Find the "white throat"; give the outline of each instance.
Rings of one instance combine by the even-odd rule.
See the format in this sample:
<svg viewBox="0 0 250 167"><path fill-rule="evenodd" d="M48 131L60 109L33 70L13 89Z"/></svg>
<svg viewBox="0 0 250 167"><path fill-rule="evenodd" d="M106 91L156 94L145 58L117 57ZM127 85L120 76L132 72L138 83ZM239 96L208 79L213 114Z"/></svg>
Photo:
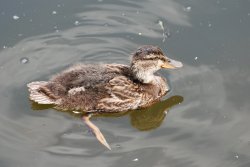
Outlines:
<svg viewBox="0 0 250 167"><path fill-rule="evenodd" d="M138 71L135 75L137 79L143 83L152 83L154 81L155 77L155 76L152 71Z"/></svg>
<svg viewBox="0 0 250 167"><path fill-rule="evenodd" d="M137 78L140 82L145 83L152 83L155 79L156 76L153 74L158 70L159 70L158 66L154 64L147 65L147 68L146 66L145 68L146 64L142 64L136 63L138 64L133 64L131 68L132 71L135 78L136 80Z"/></svg>

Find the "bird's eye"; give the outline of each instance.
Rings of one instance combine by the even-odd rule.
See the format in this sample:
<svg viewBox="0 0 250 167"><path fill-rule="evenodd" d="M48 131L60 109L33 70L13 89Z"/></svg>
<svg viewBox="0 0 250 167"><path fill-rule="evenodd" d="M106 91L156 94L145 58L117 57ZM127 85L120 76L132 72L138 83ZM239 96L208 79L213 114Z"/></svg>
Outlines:
<svg viewBox="0 0 250 167"><path fill-rule="evenodd" d="M170 63L172 61L168 59L167 62Z"/></svg>

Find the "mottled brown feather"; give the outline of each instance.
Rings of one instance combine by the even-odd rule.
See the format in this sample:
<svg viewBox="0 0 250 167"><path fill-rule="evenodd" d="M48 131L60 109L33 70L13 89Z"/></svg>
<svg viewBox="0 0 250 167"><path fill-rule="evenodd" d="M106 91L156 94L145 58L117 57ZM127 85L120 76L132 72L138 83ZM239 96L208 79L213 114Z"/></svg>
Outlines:
<svg viewBox="0 0 250 167"><path fill-rule="evenodd" d="M159 61L165 61L166 59L160 48L152 46L144 46L137 51L134 55L130 66L119 64L102 64L90 65L78 64L65 70L51 78L48 82L40 81L42 82L33 82L28 85L30 93L30 99L41 104L55 104L55 109L66 110L82 110L88 112L118 112L145 107L160 99L160 97L164 96L168 90L166 80L159 76L153 75L153 73L159 69ZM143 83L143 79L143 74L150 74L149 83Z"/></svg>

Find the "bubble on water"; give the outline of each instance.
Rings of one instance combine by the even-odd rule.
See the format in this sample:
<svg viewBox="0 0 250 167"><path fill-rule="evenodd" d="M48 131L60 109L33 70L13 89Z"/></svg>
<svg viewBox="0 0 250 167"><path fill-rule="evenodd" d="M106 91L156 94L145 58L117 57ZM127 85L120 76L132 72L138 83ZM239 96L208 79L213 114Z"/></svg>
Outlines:
<svg viewBox="0 0 250 167"><path fill-rule="evenodd" d="M53 16L54 15L58 13L56 11L52 11Z"/></svg>
<svg viewBox="0 0 250 167"><path fill-rule="evenodd" d="M26 57L24 57L20 59L21 64L27 64L29 61L30 60Z"/></svg>
<svg viewBox="0 0 250 167"><path fill-rule="evenodd" d="M140 32L137 34L141 36L143 34Z"/></svg>
<svg viewBox="0 0 250 167"><path fill-rule="evenodd" d="M196 60L199 58L197 57L193 58Z"/></svg>
<svg viewBox="0 0 250 167"><path fill-rule="evenodd" d="M3 48L4 49L8 48L4 45Z"/></svg>
<svg viewBox="0 0 250 167"><path fill-rule="evenodd" d="M14 20L18 20L20 17L16 15L14 15L13 18Z"/></svg>

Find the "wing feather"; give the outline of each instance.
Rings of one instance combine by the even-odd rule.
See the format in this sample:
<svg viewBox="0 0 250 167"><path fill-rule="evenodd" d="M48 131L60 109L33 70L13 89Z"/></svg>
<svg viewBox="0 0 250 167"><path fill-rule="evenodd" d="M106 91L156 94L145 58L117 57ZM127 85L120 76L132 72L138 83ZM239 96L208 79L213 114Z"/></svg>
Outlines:
<svg viewBox="0 0 250 167"><path fill-rule="evenodd" d="M131 80L124 76L118 76L109 81L105 88L110 93L110 97L104 98L100 100L97 107L98 109L113 112L125 111L138 108L139 105L141 101L142 96L139 92L138 93L139 89L138 85L134 84Z"/></svg>

